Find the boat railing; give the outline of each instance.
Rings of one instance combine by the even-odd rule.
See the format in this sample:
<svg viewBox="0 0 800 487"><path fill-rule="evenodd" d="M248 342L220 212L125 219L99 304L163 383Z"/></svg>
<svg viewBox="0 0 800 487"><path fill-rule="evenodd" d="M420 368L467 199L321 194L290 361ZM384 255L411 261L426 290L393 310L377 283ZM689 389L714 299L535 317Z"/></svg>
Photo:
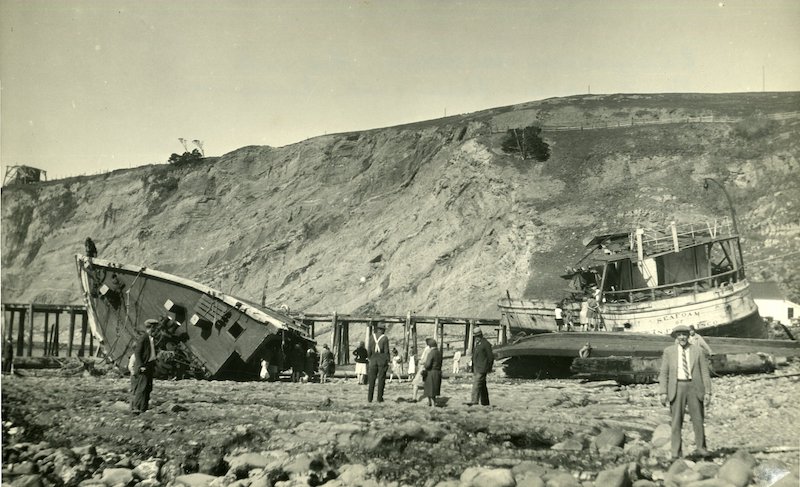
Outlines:
<svg viewBox="0 0 800 487"><path fill-rule="evenodd" d="M675 247L681 248L681 243L693 243L699 238L719 238L725 236L735 236L730 218L723 218L710 222L679 224L673 223L664 231L652 229L641 229L641 248L658 252ZM631 248L636 249L637 242L634 233L631 237Z"/></svg>
<svg viewBox="0 0 800 487"><path fill-rule="evenodd" d="M682 294L691 294L731 285L739 280L740 273L738 269L728 270L711 276L657 286L623 290L607 290L603 292L603 296L607 302L636 302L651 301L678 296Z"/></svg>

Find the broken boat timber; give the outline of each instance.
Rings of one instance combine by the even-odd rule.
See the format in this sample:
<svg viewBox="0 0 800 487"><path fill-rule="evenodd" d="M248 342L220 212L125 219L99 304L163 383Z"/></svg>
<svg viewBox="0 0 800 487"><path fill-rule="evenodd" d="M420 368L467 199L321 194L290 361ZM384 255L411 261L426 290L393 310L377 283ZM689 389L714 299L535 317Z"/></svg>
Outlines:
<svg viewBox="0 0 800 487"><path fill-rule="evenodd" d="M106 260L76 255L76 263L91 331L101 343L106 356L121 370L125 370L137 339L144 331L143 322L148 319L160 319L159 334L159 362L163 348L187 361L185 365L199 367L207 378L249 379L257 376L262 358L280 357L282 351L299 343L305 351L308 345L314 343L307 326L278 311L256 305L187 279L144 267L111 262Z"/></svg>
<svg viewBox="0 0 800 487"><path fill-rule="evenodd" d="M657 382L661 365L661 357L613 357L583 358L577 358L573 360L571 368L574 378L597 381L608 380L613 380L621 384L641 384ZM710 367L713 375L750 374L774 372L776 365L775 357L762 353L735 353L733 354L714 354L709 357Z"/></svg>
<svg viewBox="0 0 800 487"><path fill-rule="evenodd" d="M615 357L619 359L626 358L637 358L660 359L664 349L675 341L669 335L623 332L561 332L539 334L523 338L515 342L495 349L495 358L503 361L504 371L510 377L535 378L565 378L573 376L570 369L574 359L578 358L580 348L587 343L591 346L591 358ZM776 357L800 357L800 342L789 340L780 340L722 337L704 337L715 355L727 355L760 353ZM620 370L620 376L631 372L624 370Z"/></svg>

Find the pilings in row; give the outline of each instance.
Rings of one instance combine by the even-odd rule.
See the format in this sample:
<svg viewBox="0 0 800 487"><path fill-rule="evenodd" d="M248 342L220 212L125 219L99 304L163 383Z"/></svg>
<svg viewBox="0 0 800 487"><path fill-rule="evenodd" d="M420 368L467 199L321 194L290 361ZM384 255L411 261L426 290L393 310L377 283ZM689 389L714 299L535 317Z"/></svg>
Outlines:
<svg viewBox="0 0 800 487"><path fill-rule="evenodd" d="M301 321L311 329L313 338L318 323L330 323L331 330L330 347L338 366L350 364L350 324L364 324L364 337L371 336L377 324L396 325L403 325L402 343L398 348L407 357L411 354L418 356L417 344L418 340L417 324L434 324L433 337L442 348L445 337L445 326L460 327L463 331L463 347L466 351L472 348L473 329L478 325L496 331L496 342L502 344L507 340L507 330L501 326L499 319L486 318L423 316L414 315L409 311L405 316L391 315L365 316L338 314L335 310L332 314L316 313L304 313L296 315L297 319ZM484 336L489 336L488 330L484 330Z"/></svg>
<svg viewBox="0 0 800 487"><path fill-rule="evenodd" d="M35 347L37 354L41 351L42 356L59 356L63 350L68 357L76 353L78 357L91 354L94 349L94 343L92 334L88 329L88 320L85 306L79 305L63 305L41 304L3 304L4 320L4 340L10 341L16 356L33 356ZM61 344L61 318L65 312L68 316L69 333L67 339L66 350ZM80 343L75 343L75 333L78 322L80 316ZM43 314L43 326L37 327L34 320ZM36 331L41 333L41 342L36 342Z"/></svg>

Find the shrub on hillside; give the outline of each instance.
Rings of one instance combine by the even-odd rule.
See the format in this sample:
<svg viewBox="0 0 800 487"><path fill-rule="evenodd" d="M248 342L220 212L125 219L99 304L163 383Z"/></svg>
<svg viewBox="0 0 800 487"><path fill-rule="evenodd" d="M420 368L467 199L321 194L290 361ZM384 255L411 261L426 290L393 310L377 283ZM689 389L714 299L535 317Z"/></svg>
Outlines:
<svg viewBox="0 0 800 487"><path fill-rule="evenodd" d="M773 131L777 125L777 121L759 116L752 116L744 119L739 122L734 126L733 131L735 136L748 140L752 140L766 136L773 132Z"/></svg>
<svg viewBox="0 0 800 487"><path fill-rule="evenodd" d="M534 159L541 162L548 160L550 156L550 150L549 145L541 138L541 128L537 126L530 126L523 129L509 129L506 134L502 142L501 148L506 153L515 153L520 155L522 159Z"/></svg>
<svg viewBox="0 0 800 487"><path fill-rule="evenodd" d="M185 152L181 155L174 153L168 158L168 163L173 164L177 166L188 164L199 161L203 159L203 154L197 149L192 150L194 151L189 152Z"/></svg>

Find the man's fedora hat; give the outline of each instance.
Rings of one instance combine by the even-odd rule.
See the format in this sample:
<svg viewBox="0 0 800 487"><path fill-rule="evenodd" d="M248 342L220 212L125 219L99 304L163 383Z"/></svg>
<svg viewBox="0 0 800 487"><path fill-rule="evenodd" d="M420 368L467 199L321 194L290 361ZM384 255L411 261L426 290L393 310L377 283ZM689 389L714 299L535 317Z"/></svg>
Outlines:
<svg viewBox="0 0 800 487"><path fill-rule="evenodd" d="M679 333L683 333L684 334L689 335L689 329L690 328L685 325L678 325L671 331L671 335L674 339Z"/></svg>

